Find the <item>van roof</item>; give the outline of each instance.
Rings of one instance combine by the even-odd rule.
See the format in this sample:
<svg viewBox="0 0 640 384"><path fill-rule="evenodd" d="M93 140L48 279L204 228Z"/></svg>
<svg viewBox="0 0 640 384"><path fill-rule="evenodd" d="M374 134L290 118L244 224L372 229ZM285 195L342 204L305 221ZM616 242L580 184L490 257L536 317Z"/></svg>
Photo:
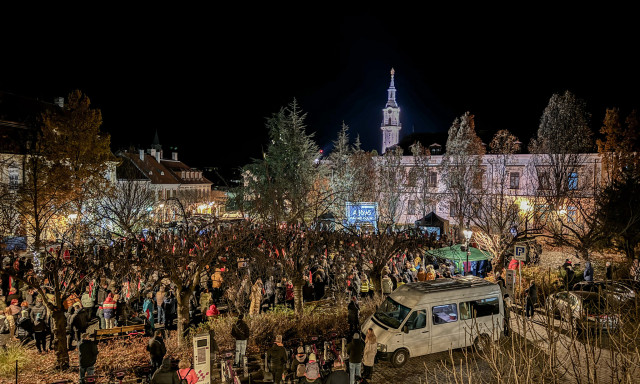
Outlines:
<svg viewBox="0 0 640 384"><path fill-rule="evenodd" d="M464 289L493 286L499 292L499 288L496 284L476 276L461 276L452 278L443 278L434 280L408 283L402 285L392 292L391 297L400 303L412 307L418 303L423 295L433 293L459 290Z"/></svg>

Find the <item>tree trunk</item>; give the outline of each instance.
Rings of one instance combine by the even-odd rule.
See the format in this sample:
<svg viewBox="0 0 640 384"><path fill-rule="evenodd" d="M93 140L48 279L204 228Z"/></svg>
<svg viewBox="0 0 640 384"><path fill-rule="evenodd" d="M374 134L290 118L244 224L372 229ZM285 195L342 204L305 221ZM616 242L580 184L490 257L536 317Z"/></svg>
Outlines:
<svg viewBox="0 0 640 384"><path fill-rule="evenodd" d="M189 310L189 303L192 293L188 289L186 290L181 287L176 287L177 313L177 326L178 344L181 348L183 346L185 339L185 332L188 330L190 321Z"/></svg>
<svg viewBox="0 0 640 384"><path fill-rule="evenodd" d="M294 285L294 311L296 315L302 315L303 311L303 300L302 293L303 283L295 281L297 282Z"/></svg>
<svg viewBox="0 0 640 384"><path fill-rule="evenodd" d="M69 368L69 359L67 345L67 336L66 332L67 320L64 314L64 310L56 307L52 312L54 341L56 357L57 362L56 367L62 370Z"/></svg>

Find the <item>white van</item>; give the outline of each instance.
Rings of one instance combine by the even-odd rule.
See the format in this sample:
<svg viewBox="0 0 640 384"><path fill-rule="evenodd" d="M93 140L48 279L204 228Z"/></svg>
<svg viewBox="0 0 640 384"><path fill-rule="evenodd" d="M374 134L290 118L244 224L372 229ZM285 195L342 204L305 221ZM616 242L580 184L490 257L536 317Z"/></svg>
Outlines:
<svg viewBox="0 0 640 384"><path fill-rule="evenodd" d="M470 346L481 348L491 342L499 339L503 333L503 323L504 305L500 286L475 276L438 279L431 281L409 283L400 286L387 297L374 314L365 321L361 329L364 333L372 327L378 342L377 358L390 361L394 367L402 367L410 356L417 356Z"/></svg>

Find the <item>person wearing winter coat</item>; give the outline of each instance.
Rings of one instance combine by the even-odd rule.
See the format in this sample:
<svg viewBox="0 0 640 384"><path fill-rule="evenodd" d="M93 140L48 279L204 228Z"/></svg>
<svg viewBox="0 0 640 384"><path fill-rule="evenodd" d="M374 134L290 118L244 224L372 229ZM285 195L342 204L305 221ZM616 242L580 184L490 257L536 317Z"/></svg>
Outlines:
<svg viewBox="0 0 640 384"><path fill-rule="evenodd" d="M377 353L377 339L375 334L372 328L368 328L365 340L365 345L362 362L363 366L363 377L366 379L371 379L373 368L375 361L375 357Z"/></svg>
<svg viewBox="0 0 640 384"><path fill-rule="evenodd" d="M211 304L207 310L206 311L206 317L208 321L211 321L219 316L219 312L220 313L215 304Z"/></svg>
<svg viewBox="0 0 640 384"><path fill-rule="evenodd" d="M16 329L16 324L15 319L11 312L11 308L7 307L4 312L9 329L9 334L10 340L17 341L19 340L15 337Z"/></svg>
<svg viewBox="0 0 640 384"><path fill-rule="evenodd" d="M297 353L294 357L294 359L292 362L291 369L294 373L294 374L298 379L304 376L305 369L304 368L307 362L307 355L304 351L304 347L299 345L297 349ZM302 368L301 370L297 367L302 364Z"/></svg>
<svg viewBox="0 0 640 384"><path fill-rule="evenodd" d="M349 356L350 378L350 384L354 384L356 376L359 377L361 376L361 365L364 354L365 344L360 338L359 332L353 334L353 338L351 342L346 346L346 352Z"/></svg>
<svg viewBox="0 0 640 384"><path fill-rule="evenodd" d="M103 310L103 314L106 324L105 329L112 329L115 325L116 311L117 303L114 299L113 295L110 291L107 296L105 300L102 305Z"/></svg>
<svg viewBox="0 0 640 384"><path fill-rule="evenodd" d="M41 313L37 313L34 321L33 322L33 335L38 353L46 352L46 338L47 334L46 323L43 318Z"/></svg>
<svg viewBox="0 0 640 384"><path fill-rule="evenodd" d="M426 281L427 279L426 271L425 271L424 267L420 267L418 272L417 275L417 280L420 281Z"/></svg>
<svg viewBox="0 0 640 384"><path fill-rule="evenodd" d="M160 330L156 330L155 335L149 340L146 348L149 353L152 369L152 373L158 370L163 362L164 357L166 354L166 347Z"/></svg>
<svg viewBox="0 0 640 384"><path fill-rule="evenodd" d="M285 287L285 302L287 306L288 307L292 309L294 308L294 289L293 285L291 281L287 281Z"/></svg>
<svg viewBox="0 0 640 384"><path fill-rule="evenodd" d="M162 285L156 293L156 300L158 319L158 323L164 324L165 323L165 319L163 305L163 304L166 294L164 285L163 287Z"/></svg>
<svg viewBox="0 0 640 384"><path fill-rule="evenodd" d="M349 375L350 374L346 372L344 364L340 359L336 359L333 364L333 368L332 372L328 375L327 379L323 384L349 384L350 379Z"/></svg>
<svg viewBox="0 0 640 384"><path fill-rule="evenodd" d="M171 358L164 358L159 369L155 371L151 379L151 384L179 384L179 380L178 376L177 371L172 368L172 362Z"/></svg>
<svg viewBox="0 0 640 384"><path fill-rule="evenodd" d="M271 347L267 352L267 361L270 366L269 371L273 372L274 382L278 384L282 382L282 376L285 369L286 364L287 360L287 352L283 345L282 335L277 335L273 345Z"/></svg>
<svg viewBox="0 0 640 384"><path fill-rule="evenodd" d="M351 335L356 332L359 332L360 324L359 318L360 308L358 301L356 296L351 296L351 300L348 306L348 317L349 331Z"/></svg>
<svg viewBox="0 0 640 384"><path fill-rule="evenodd" d="M260 314L260 307L262 300L262 293L263 285L262 281L259 277L251 288L250 300L249 315L252 316Z"/></svg>
<svg viewBox="0 0 640 384"><path fill-rule="evenodd" d="M534 314L534 307L537 303L538 299L537 290L537 286L534 280L531 280L530 285L525 291L526 297L526 318L531 319Z"/></svg>
<svg viewBox="0 0 640 384"><path fill-rule="evenodd" d="M142 308L143 315L146 319L149 326L149 331L152 332L155 330L154 317L154 307L153 294L152 292L148 292Z"/></svg>
<svg viewBox="0 0 640 384"><path fill-rule="evenodd" d="M583 273L583 277L585 281L589 282L593 282L593 277L594 273L592 265L590 261L586 261L585 264L585 268Z"/></svg>
<svg viewBox="0 0 640 384"><path fill-rule="evenodd" d="M393 290L393 283L389 275L387 273L382 279L382 292L384 296L387 296L391 294Z"/></svg>
<svg viewBox="0 0 640 384"><path fill-rule="evenodd" d="M199 303L201 314L205 314L212 303L212 298L211 293L210 293L208 288L204 288L203 292L200 294Z"/></svg>
<svg viewBox="0 0 640 384"><path fill-rule="evenodd" d="M16 324L16 337L24 343L31 338L32 328L32 323L29 316L28 311L23 310Z"/></svg>
<svg viewBox="0 0 640 384"><path fill-rule="evenodd" d="M186 380L188 384L196 384L198 380L198 376L192 367L189 361L185 359L181 359L178 366L179 369L177 373L179 380Z"/></svg>
<svg viewBox="0 0 640 384"><path fill-rule="evenodd" d="M85 334L83 338L78 347L79 369L80 383L83 384L85 383L85 376L89 376L94 374L94 367L97 360L97 356L99 353L96 342L90 339L89 334Z"/></svg>
<svg viewBox="0 0 640 384"><path fill-rule="evenodd" d="M86 310L89 315L89 318L91 318L93 313L93 309L94 303L92 296L90 292L90 286L87 285L86 289L82 296L81 297L81 301L82 307Z"/></svg>
<svg viewBox="0 0 640 384"><path fill-rule="evenodd" d="M177 317L177 302L175 297L173 291L169 291L165 297L163 301L162 306L164 314L164 328L168 330L172 327L174 319Z"/></svg>
<svg viewBox="0 0 640 384"><path fill-rule="evenodd" d="M269 308L273 307L275 298L275 284L273 276L270 276L264 284L264 290L263 305L267 305L268 309Z"/></svg>
<svg viewBox="0 0 640 384"><path fill-rule="evenodd" d="M244 317L242 313L239 313L237 322L232 326L231 335L235 340L236 348L234 364L237 367L243 361L246 351L247 341L250 335L250 331L248 326L243 319Z"/></svg>

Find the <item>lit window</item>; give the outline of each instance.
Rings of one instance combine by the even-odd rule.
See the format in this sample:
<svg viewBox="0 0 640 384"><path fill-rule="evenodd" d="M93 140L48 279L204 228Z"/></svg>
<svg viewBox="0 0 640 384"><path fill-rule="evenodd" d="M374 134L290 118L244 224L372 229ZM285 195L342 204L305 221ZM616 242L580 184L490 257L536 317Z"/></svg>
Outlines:
<svg viewBox="0 0 640 384"><path fill-rule="evenodd" d="M571 190L576 190L578 187L578 173L576 172L570 172L568 175L568 189Z"/></svg>
<svg viewBox="0 0 640 384"><path fill-rule="evenodd" d="M567 217L568 221L573 222L576 220L577 216L577 207L573 206L567 206L566 213L567 211Z"/></svg>
<svg viewBox="0 0 640 384"><path fill-rule="evenodd" d="M437 185L437 173L435 172L429 172L428 177L428 186L432 188L435 188Z"/></svg>
<svg viewBox="0 0 640 384"><path fill-rule="evenodd" d="M14 165L10 165L8 169L8 176L9 180L8 187L11 190L15 190L18 188L19 184L19 172L18 168Z"/></svg>

